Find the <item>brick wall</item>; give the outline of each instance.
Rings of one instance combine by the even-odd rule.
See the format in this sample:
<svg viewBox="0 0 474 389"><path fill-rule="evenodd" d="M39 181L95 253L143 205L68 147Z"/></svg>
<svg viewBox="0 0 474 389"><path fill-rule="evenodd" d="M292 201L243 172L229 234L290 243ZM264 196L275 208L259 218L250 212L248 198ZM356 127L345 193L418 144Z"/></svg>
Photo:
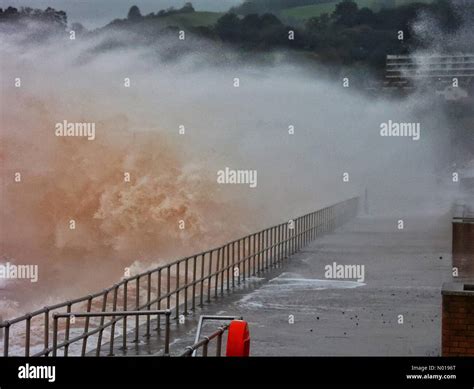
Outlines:
<svg viewBox="0 0 474 389"><path fill-rule="evenodd" d="M466 290L463 283L452 283L443 285L442 298L442 356L474 356L474 291Z"/></svg>
<svg viewBox="0 0 474 389"><path fill-rule="evenodd" d="M460 278L470 278L474 277L474 223L470 222L465 222L457 221L452 223L452 229L453 233L452 240L452 253L453 267L458 268Z"/></svg>

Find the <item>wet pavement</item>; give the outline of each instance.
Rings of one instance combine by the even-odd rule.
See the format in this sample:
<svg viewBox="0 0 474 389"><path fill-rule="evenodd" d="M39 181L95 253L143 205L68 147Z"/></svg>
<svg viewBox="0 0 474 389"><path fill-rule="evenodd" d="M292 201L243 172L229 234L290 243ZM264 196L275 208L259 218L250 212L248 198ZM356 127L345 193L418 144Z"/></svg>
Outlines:
<svg viewBox="0 0 474 389"><path fill-rule="evenodd" d="M280 266L264 274L263 278L254 277L241 286L188 315L184 324L172 324L171 351L174 356L180 354L186 346L193 343L198 317L202 314L242 315L249 323L251 335L251 356L367 356L371 355L392 356L403 355L412 356L439 355L441 339L441 285L451 279L451 229L449 216L418 216L410 218L404 218L404 230L398 230L396 218L382 217L358 217L333 233L320 237ZM162 343L151 338L148 343L141 336L138 344L130 343L126 355L156 355L162 353ZM341 278L329 279L325 276L352 276L348 273L329 274L327 266L337 270L337 265L345 270L364 269L364 280ZM218 323L209 323L203 332L206 336L218 327ZM123 355L123 351L117 350L115 355Z"/></svg>

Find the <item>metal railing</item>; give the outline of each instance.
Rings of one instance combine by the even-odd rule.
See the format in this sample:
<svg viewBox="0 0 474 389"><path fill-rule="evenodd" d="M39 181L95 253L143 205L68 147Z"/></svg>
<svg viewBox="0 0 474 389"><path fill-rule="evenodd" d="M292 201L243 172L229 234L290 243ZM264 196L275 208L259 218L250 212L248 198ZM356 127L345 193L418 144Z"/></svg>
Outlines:
<svg viewBox="0 0 474 389"><path fill-rule="evenodd" d="M223 335L229 329L229 323L220 327L214 332L211 335L203 337L204 338L191 346L186 347L185 351L179 356L184 357L190 357L195 356L198 350L203 349L201 354L204 358L208 356L209 345L212 340L216 339L216 345L215 356L220 357L222 352Z"/></svg>
<svg viewBox="0 0 474 389"><path fill-rule="evenodd" d="M201 333L203 326L206 321L224 321L241 320L244 318L237 316L209 315L201 315L197 327L195 341L193 345L186 347L185 352L181 356L197 356L197 350L201 348L203 349L202 356L208 356L208 345L212 339L217 337L216 348L216 356L221 356L222 338L223 334L229 328L229 324L224 325L218 328L218 330L209 336L205 337L201 340Z"/></svg>
<svg viewBox="0 0 474 389"><path fill-rule="evenodd" d="M102 333L106 327L104 324L92 331L88 331L87 324L84 328L84 333L71 339L69 336L70 325L71 319L82 318L100 317L101 319L108 316L113 318L109 325L114 325L121 317L136 316L165 315L166 321L165 330L164 355L169 357L170 331L170 320L171 310L135 311L95 312L65 313L55 313L53 316L53 344L51 348L53 357L56 357L59 349L64 348L64 356L68 356L68 348L72 343L83 340L82 355L84 357L88 338L96 333L99 333L99 340L95 351L96 356L100 356L102 343L101 341ZM59 319L66 318L66 323L65 340L58 344L58 337ZM112 329L110 340L110 355L113 355L115 333ZM159 335L160 329L158 326L157 330ZM118 315L119 319L115 319Z"/></svg>
<svg viewBox="0 0 474 389"><path fill-rule="evenodd" d="M126 278L111 287L100 292L40 309L22 316L0 323L0 332L3 328L3 356L18 355L21 349L24 356L49 356L53 350L50 341L52 329L50 323L54 314L70 314L74 311L87 313L124 312L130 311L173 310L175 318L209 302L244 282L249 278L260 274L268 269L278 266L286 259L321 234L331 231L357 215L359 198L355 197L246 236L210 250L181 259L148 271ZM97 330L98 337L97 348L101 348L103 330L111 327L109 343L113 344L115 328L119 321L122 326L122 349L127 350L127 336L129 329L128 315L122 315L105 323L105 315L99 315L101 321L92 329L91 316L84 317L85 321L84 326L71 327L70 318L66 318L66 332L86 328L86 335ZM151 337L151 312L144 323L140 323L140 315L135 315L133 326L135 343L139 341L141 324L145 327L145 337ZM22 346L14 343L15 349L13 355L9 350L11 339L24 339ZM161 314L156 314L156 327L160 328ZM82 346L81 355L87 354L87 349ZM70 342L64 349L67 356Z"/></svg>

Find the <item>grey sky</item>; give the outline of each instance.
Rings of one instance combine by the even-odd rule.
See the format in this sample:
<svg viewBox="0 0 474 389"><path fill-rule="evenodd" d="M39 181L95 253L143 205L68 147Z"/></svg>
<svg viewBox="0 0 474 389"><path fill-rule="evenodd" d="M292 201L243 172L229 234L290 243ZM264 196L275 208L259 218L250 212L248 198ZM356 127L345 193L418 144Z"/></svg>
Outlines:
<svg viewBox="0 0 474 389"><path fill-rule="evenodd" d="M132 5L137 5L144 14L157 11L171 6L180 7L188 0L0 0L0 7L5 8L11 5L17 7L26 6L43 9L49 6L55 8L67 11L69 22L80 22L85 26L89 28L101 26L116 18L122 18L126 16L129 9ZM240 4L243 0L190 0L197 10L220 11L228 10L233 5Z"/></svg>

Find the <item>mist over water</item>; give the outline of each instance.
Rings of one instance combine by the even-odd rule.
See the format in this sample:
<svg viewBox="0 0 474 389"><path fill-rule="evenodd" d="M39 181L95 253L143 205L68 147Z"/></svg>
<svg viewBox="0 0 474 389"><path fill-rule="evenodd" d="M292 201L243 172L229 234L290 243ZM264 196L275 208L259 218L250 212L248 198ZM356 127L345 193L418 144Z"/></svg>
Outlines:
<svg viewBox="0 0 474 389"><path fill-rule="evenodd" d="M39 282L3 281L3 304L0 309L5 317L51 302L101 289L123 277L124 268L132 266L136 271L218 245L264 227L281 222L363 192L367 186L372 212L403 216L450 207L452 192L439 188L449 155L448 123L442 111L433 111L431 97L418 95L403 100L371 99L355 88L343 88L340 80L330 80L304 66L279 60L264 64L239 59L230 49L192 38L181 44L175 36L165 36L151 43L138 35L116 31L71 41L62 37L29 44L23 35L0 33L2 78L1 161L2 165L1 262L39 264ZM259 185L220 185L215 181L218 169L257 169ZM420 139L415 141L408 137L380 137L380 124L389 121L421 123ZM55 124L63 121L96 123L95 139L55 136ZM21 77L22 88L15 88L14 78ZM21 183L14 182L14 172L21 172ZM126 89L122 82L129 76L132 86ZM186 127L186 135L177 134L180 124ZM69 230L69 220L76 220L76 230ZM124 172L131 174L131 182L124 182ZM232 85L236 76L241 81L238 89ZM185 230L178 229L179 220L185 220ZM289 126L294 125L295 135L288 135ZM343 173L349 173L349 182L343 182Z"/></svg>

